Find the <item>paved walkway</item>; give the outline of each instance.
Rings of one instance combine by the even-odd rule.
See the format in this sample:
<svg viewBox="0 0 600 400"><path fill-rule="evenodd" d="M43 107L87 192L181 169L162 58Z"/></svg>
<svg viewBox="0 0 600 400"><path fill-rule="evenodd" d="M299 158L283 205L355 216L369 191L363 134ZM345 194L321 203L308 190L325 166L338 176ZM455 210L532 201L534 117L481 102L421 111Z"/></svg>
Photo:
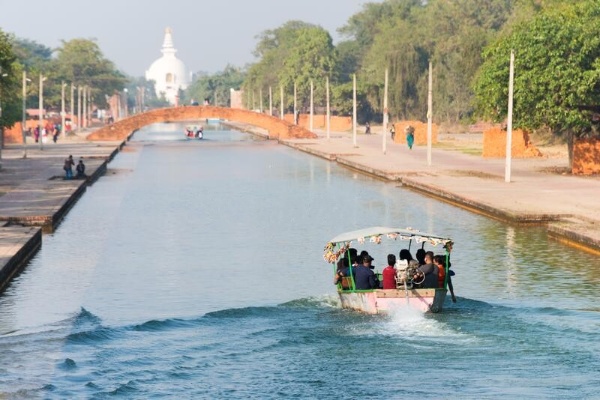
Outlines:
<svg viewBox="0 0 600 400"><path fill-rule="evenodd" d="M363 171L389 180L401 182L404 186L442 199L468 209L510 222L523 223L547 223L549 232L560 239L586 246L590 250L600 251L600 177L581 177L549 172L566 168L569 160L547 158L525 159L513 159L510 183L505 182L505 159L485 159L480 156L464 154L457 150L432 149L431 166L427 161L427 147L419 146L409 150L405 144L396 144L387 139L386 154L383 154L383 142L381 134L357 135L357 147L354 147L351 133L331 133L328 141L320 130L318 139L308 140L285 140L284 144L335 161L348 167Z"/></svg>
<svg viewBox="0 0 600 400"><path fill-rule="evenodd" d="M0 185L0 290L31 256L41 246L41 231L50 232L55 229L70 208L85 191L88 184L86 180L64 180L63 162L66 157L72 154L76 163L82 156L86 167L86 173L92 181L103 173L108 161L118 150L121 142L87 142L84 134L59 139L58 143L45 143L43 149L30 138L27 147L20 145L6 145L1 154ZM22 157L26 150L27 158Z"/></svg>

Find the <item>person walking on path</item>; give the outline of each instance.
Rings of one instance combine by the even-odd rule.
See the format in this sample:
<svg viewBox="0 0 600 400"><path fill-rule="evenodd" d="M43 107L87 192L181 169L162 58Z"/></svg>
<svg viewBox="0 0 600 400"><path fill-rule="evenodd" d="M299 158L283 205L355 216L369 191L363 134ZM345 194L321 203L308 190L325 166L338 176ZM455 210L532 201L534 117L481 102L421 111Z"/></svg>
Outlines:
<svg viewBox="0 0 600 400"><path fill-rule="evenodd" d="M366 122L365 127L365 134L371 134L371 130L370 123L368 122Z"/></svg>
<svg viewBox="0 0 600 400"><path fill-rule="evenodd" d="M63 168L65 171L65 179L69 180L73 178L73 172L72 168L74 165L73 156L69 154L68 158L65 159Z"/></svg>
<svg viewBox="0 0 600 400"><path fill-rule="evenodd" d="M407 144L409 149L412 149L414 142L414 127L413 127L410 125L409 125L405 128L406 138Z"/></svg>

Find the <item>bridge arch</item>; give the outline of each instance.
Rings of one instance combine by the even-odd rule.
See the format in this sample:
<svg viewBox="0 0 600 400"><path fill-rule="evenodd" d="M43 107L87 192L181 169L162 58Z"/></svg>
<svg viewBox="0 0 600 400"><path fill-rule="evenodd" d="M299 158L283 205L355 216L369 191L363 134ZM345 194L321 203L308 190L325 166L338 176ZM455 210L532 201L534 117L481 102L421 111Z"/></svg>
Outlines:
<svg viewBox="0 0 600 400"><path fill-rule="evenodd" d="M183 122L187 121L211 119L215 118L248 124L268 130L269 138L274 139L301 138L317 138L315 134L306 129L272 116L247 110L208 106L182 106L150 110L143 113L137 114L101 128L90 134L87 139L91 141L111 141L126 140L134 131L151 124L165 122Z"/></svg>

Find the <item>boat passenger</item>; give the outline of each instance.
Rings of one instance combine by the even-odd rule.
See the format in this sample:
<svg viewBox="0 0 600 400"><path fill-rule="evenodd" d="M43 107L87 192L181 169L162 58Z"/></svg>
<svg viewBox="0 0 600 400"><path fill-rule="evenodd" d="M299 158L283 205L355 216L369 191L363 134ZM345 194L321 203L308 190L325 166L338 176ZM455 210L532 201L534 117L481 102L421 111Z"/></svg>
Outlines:
<svg viewBox="0 0 600 400"><path fill-rule="evenodd" d="M429 251L425 255L425 265L419 266L417 270L419 273L424 275L424 279L420 287L423 288L438 288L438 275L439 273L438 268L433 262L433 252ZM416 275L413 279L418 280L423 279Z"/></svg>
<svg viewBox="0 0 600 400"><path fill-rule="evenodd" d="M388 266L382 270L382 275L383 289L396 289L396 271L394 267L396 263L396 258L394 254L388 254L387 258L388 260Z"/></svg>
<svg viewBox="0 0 600 400"><path fill-rule="evenodd" d="M343 277L348 276L349 276L348 259L344 257L338 260L336 273L334 279L334 284L337 284L341 282Z"/></svg>
<svg viewBox="0 0 600 400"><path fill-rule="evenodd" d="M374 258L372 257L370 257L369 253L367 251L363 250L364 251L361 251L359 258L362 258L364 260L365 257L369 256L371 260L370 269L374 269L375 267L376 266L372 265L372 261L374 261Z"/></svg>
<svg viewBox="0 0 600 400"><path fill-rule="evenodd" d="M445 265L445 257L444 257L440 255L436 255L435 257L434 255L433 261L434 265L438 268L438 286L439 288L443 288L446 274L445 268L444 263Z"/></svg>
<svg viewBox="0 0 600 400"><path fill-rule="evenodd" d="M402 249L399 254L399 259L402 260L407 260L407 262L409 262L414 259L413 258L409 250L407 249Z"/></svg>
<svg viewBox="0 0 600 400"><path fill-rule="evenodd" d="M379 284L375 274L370 267L371 266L372 256L367 255L362 258L362 263L357 266L354 271L355 287L358 290L367 290L371 289L378 288Z"/></svg>
<svg viewBox="0 0 600 400"><path fill-rule="evenodd" d="M425 255L426 251L422 248L421 248L416 251L416 258L420 266L425 264Z"/></svg>
<svg viewBox="0 0 600 400"><path fill-rule="evenodd" d="M358 253L357 249L353 248L349 248L348 252L350 256L350 263L353 267L353 268L357 266L358 264Z"/></svg>

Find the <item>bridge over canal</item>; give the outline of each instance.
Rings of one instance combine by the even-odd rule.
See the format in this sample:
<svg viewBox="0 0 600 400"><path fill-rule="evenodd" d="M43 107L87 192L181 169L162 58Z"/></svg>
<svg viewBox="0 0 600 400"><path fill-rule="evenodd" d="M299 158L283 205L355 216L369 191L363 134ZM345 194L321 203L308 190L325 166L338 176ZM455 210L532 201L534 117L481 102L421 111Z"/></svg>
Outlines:
<svg viewBox="0 0 600 400"><path fill-rule="evenodd" d="M287 122L281 119L265 114L247 110L208 106L181 106L151 110L147 112L136 114L99 129L87 136L89 141L112 141L125 140L135 131L145 126L156 123L196 121L210 119L220 119L248 124L265 129L271 139L306 138L316 138L315 134L304 128Z"/></svg>

